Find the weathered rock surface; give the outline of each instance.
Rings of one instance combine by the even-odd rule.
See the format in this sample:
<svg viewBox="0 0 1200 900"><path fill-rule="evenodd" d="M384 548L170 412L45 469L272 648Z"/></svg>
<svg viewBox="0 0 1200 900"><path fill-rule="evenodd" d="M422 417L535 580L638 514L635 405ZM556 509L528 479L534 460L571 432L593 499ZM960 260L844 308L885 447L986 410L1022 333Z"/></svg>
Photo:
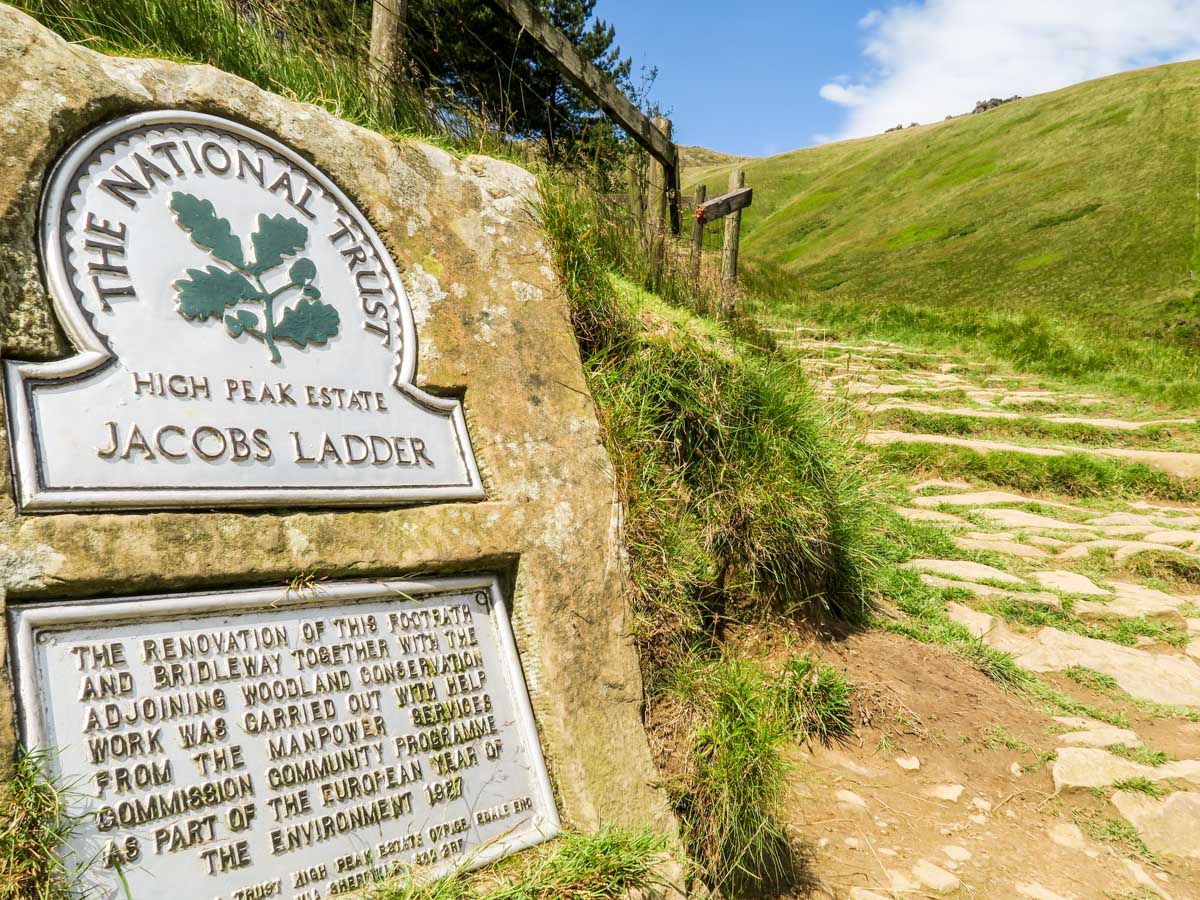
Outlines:
<svg viewBox="0 0 1200 900"><path fill-rule="evenodd" d="M1074 612L1082 617L1122 617L1129 618L1138 617L1175 616L1179 607L1186 602L1183 598L1177 597L1156 589L1141 585L1123 582L1112 582L1114 593L1112 599L1101 602L1081 601L1075 604Z"/></svg>
<svg viewBox="0 0 1200 900"><path fill-rule="evenodd" d="M1088 526L1028 512L1017 509L1000 508L981 510L980 514L994 524L1005 527L1061 531L1089 531Z"/></svg>
<svg viewBox="0 0 1200 900"><path fill-rule="evenodd" d="M947 609L951 619L961 624L990 646L1013 654L1020 665L1038 672L1061 671L1077 665L1093 669L1113 678L1122 689L1137 698L1173 705L1200 705L1200 667L1191 658L1161 655L1047 627L1040 629L1031 637L1016 634L997 618L951 602Z"/></svg>
<svg viewBox="0 0 1200 900"><path fill-rule="evenodd" d="M1025 585L1024 580L997 568L983 564L960 560L917 559L904 564L904 567L967 581L990 581L1002 584Z"/></svg>
<svg viewBox="0 0 1200 900"><path fill-rule="evenodd" d="M1120 757L1101 749L1074 747L1059 748L1057 757L1052 767L1052 774L1056 790L1104 787L1126 779L1141 778L1156 782L1178 779L1200 785L1200 760L1182 760L1158 766L1148 766Z"/></svg>
<svg viewBox="0 0 1200 900"><path fill-rule="evenodd" d="M1142 742L1132 730L1102 725L1101 726L1067 733L1059 736L1059 742L1068 746L1103 748L1114 746L1137 747L1142 746Z"/></svg>
<svg viewBox="0 0 1200 900"><path fill-rule="evenodd" d="M1005 491L994 490L982 491L971 491L968 484L943 483L942 486L966 489L963 493L915 497L912 502L914 506L931 507L942 505L968 507L1023 503L1035 501L1039 498L1025 496ZM921 485L913 486L913 491L918 491Z"/></svg>
<svg viewBox="0 0 1200 900"><path fill-rule="evenodd" d="M941 434L919 434L889 430L873 430L866 435L867 443L877 445L900 443L922 443L961 447L983 454L996 452L1015 453L1041 457L1060 457L1069 453L1084 452L1142 464L1183 479L1200 478L1200 453L1140 450L1121 448L1084 448L1067 446L1049 447L1022 445L1009 442L955 437Z"/></svg>
<svg viewBox="0 0 1200 900"><path fill-rule="evenodd" d="M1026 882L1016 883L1015 888L1019 896L1027 898L1031 900L1069 900L1063 896L1035 883Z"/></svg>
<svg viewBox="0 0 1200 900"><path fill-rule="evenodd" d="M1134 825L1148 848L1154 852L1181 857L1200 858L1200 792L1176 792L1161 800L1139 793L1119 790L1111 799L1123 817Z"/></svg>
<svg viewBox="0 0 1200 900"><path fill-rule="evenodd" d="M1034 572L1032 576L1043 587L1068 593L1095 596L1109 596L1111 592L1095 584L1091 579L1084 575L1064 570Z"/></svg>
<svg viewBox="0 0 1200 900"><path fill-rule="evenodd" d="M935 799L957 804L965 788L963 784L945 784L934 786L923 792L925 796Z"/></svg>
<svg viewBox="0 0 1200 900"><path fill-rule="evenodd" d="M1055 843L1067 848L1082 850L1086 845L1086 840L1081 829L1073 823L1061 823L1052 827L1048 832L1051 838Z"/></svg>
<svg viewBox="0 0 1200 900"><path fill-rule="evenodd" d="M1030 646L1018 653L1018 663L1034 671L1061 671L1072 666L1083 666L1109 675L1128 693L1138 698L1171 705L1200 705L1200 667L1192 659L1156 654L1051 628L1042 628L1036 635Z"/></svg>
<svg viewBox="0 0 1200 900"><path fill-rule="evenodd" d="M317 577L392 577L412 573L500 571L511 593L515 633L560 811L567 822L582 828L604 823L673 832L673 818L653 783L657 777L642 727L642 684L626 618L618 497L563 296L529 204L537 197L534 177L512 164L482 157L458 159L429 144L392 141L337 119L315 107L283 99L210 67L106 57L63 41L22 13L0 5L0 302L0 352L9 359L59 359L74 352L56 323L40 275L34 232L38 203L47 170L73 140L112 117L153 108L191 109L242 121L295 148L328 174L370 217L402 273L420 330L419 384L430 392L461 395L488 500L373 511L17 516L7 492L0 500L0 588L15 600L288 583L299 572ZM4 698L0 749L8 759L14 746L9 698Z"/></svg>
<svg viewBox="0 0 1200 900"><path fill-rule="evenodd" d="M1057 595L1043 591L1020 591L1009 588L1000 588L989 585L972 582L961 581L923 573L919 576L923 583L932 587L950 587L966 590L979 597L1007 597L1030 603L1060 608L1063 602Z"/></svg>
<svg viewBox="0 0 1200 900"><path fill-rule="evenodd" d="M914 878L926 889L938 894L946 894L954 892L959 888L961 883L957 876L943 868L927 860L919 860L911 869Z"/></svg>

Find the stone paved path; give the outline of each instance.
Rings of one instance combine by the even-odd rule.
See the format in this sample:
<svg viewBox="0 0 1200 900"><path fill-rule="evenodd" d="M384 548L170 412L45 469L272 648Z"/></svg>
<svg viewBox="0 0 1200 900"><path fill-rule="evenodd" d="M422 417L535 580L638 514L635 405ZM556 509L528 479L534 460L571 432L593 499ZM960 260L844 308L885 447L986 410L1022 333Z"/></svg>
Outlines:
<svg viewBox="0 0 1200 900"><path fill-rule="evenodd" d="M926 585L944 592L948 617L988 646L1011 654L1018 664L1082 701L1091 700L1104 710L1129 709L1128 721L1099 721L1088 716L1058 716L1046 721L1056 743L1050 768L1056 798L1087 791L1106 800L1108 813L1132 826L1147 849L1163 861L1200 861L1200 506L1157 502L1141 497L1079 499L1068 495L1038 495L952 479L913 479L896 511L916 528L940 530L954 550L915 558L906 563ZM1195 419L1096 393L1048 388L1041 382L951 354L916 350L881 341L837 342L809 329L777 329L777 337L795 350L823 394L851 403L863 416L866 445L917 444L1044 457L1079 452L1144 464L1181 480L1200 479L1200 434ZM1160 881L1132 876L1133 885L1109 896L1200 897L1200 882L1169 893ZM941 892L938 873L911 871L891 884L893 892ZM985 896L1059 896L1033 884ZM918 426L930 421L955 424L927 434Z"/></svg>

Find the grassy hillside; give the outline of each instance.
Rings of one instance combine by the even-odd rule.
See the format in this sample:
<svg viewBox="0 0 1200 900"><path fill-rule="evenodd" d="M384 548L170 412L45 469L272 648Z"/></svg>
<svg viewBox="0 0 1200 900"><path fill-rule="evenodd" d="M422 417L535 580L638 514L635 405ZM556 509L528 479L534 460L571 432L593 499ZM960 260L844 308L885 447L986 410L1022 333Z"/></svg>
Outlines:
<svg viewBox="0 0 1200 900"><path fill-rule="evenodd" d="M989 112L856 141L843 142L740 163L755 191L755 202L744 218L743 257L786 274L787 292L811 305L931 308L943 313L1032 314L1079 324L1102 338L1143 339L1190 349L1200 348L1200 306L1194 299L1197 246L1197 125L1200 118L1200 63L1191 62L1126 73L1015 102ZM728 165L695 172L711 192L724 189Z"/></svg>

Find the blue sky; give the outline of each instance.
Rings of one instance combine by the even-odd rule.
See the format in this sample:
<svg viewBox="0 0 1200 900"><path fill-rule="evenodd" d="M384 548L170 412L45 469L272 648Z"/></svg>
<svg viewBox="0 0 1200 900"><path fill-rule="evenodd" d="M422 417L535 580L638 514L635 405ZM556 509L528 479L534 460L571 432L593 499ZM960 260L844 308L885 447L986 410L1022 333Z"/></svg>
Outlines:
<svg viewBox="0 0 1200 900"><path fill-rule="evenodd" d="M678 143L703 145L729 153L768 155L812 143L813 134L835 132L843 117L842 109L818 96L821 85L846 69L854 70L864 37L856 23L877 4L847 0L739 0L598 0L596 14L614 25L623 51L634 59L635 66L655 64L660 72L652 95L670 111Z"/></svg>
<svg viewBox="0 0 1200 900"><path fill-rule="evenodd" d="M660 72L652 96L671 111L677 141L745 155L767 155L824 141L879 133L891 125L938 121L949 114L969 111L977 100L994 96L1031 95L1120 71L1163 62L1200 58L1200 0L828 0L598 0L595 14L615 25L622 50L638 64L655 64Z"/></svg>

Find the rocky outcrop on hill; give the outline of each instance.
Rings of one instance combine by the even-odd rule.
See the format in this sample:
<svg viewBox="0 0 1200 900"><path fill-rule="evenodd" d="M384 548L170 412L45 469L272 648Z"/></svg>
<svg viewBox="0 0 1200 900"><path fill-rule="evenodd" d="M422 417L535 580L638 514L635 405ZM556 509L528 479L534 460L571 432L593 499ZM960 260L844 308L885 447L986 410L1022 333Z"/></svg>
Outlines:
<svg viewBox="0 0 1200 900"><path fill-rule="evenodd" d="M972 111L972 115L985 112L1011 102L1022 99L1021 95L1015 95L1011 97L1002 99L994 97L986 100L979 100Z"/></svg>

